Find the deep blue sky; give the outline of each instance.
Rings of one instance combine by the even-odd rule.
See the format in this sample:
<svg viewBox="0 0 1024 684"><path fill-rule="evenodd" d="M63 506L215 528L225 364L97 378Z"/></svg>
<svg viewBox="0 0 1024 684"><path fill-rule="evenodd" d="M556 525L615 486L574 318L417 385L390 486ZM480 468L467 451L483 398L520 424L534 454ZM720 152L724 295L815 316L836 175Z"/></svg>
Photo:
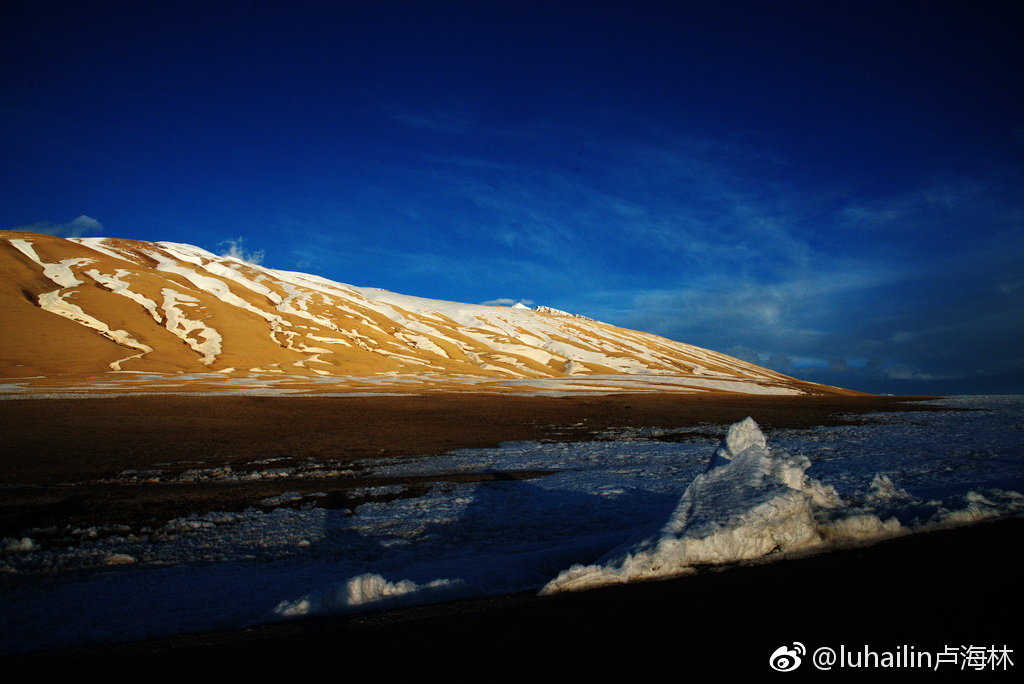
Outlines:
<svg viewBox="0 0 1024 684"><path fill-rule="evenodd" d="M865 390L902 393L1024 391L1024 25L1011 3L871 2L439 2L34 3L6 3L0 13L2 69L0 227L193 243L214 251L241 250L271 267L312 272L341 281L441 299L540 303L738 355L802 377Z"/></svg>

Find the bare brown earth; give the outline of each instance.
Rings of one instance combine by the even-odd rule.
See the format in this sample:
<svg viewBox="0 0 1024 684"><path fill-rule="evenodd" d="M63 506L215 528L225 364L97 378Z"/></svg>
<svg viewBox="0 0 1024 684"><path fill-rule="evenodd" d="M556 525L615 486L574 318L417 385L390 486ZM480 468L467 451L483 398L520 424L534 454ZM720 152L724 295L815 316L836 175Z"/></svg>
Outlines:
<svg viewBox="0 0 1024 684"><path fill-rule="evenodd" d="M621 395L553 398L499 395L435 394L419 396L323 397L138 396L117 398L0 400L0 487L0 536L13 536L26 529L52 526L116 524L159 525L173 518L199 511L240 510L281 492L325 492L318 505L349 509L362 501L349 494L350 490L378 484L406 483L403 496L420 496L436 482L537 477L544 472L439 473L415 478L374 478L362 473L365 462L448 452L455 449L493 447L504 441L544 439L570 441L599 438L608 428L631 427L681 428L707 425L709 434L749 415L768 429L851 423L867 412L923 410L912 398L859 396L773 397L709 394ZM236 474L274 467L320 468L330 473L323 477L282 477L252 481L179 480L186 471L217 469L229 465Z"/></svg>

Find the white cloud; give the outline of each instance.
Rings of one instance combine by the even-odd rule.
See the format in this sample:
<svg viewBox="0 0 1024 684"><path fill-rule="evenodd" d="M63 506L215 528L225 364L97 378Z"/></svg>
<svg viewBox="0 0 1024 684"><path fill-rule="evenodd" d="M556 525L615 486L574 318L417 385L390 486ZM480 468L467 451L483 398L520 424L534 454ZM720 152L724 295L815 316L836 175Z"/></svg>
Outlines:
<svg viewBox="0 0 1024 684"><path fill-rule="evenodd" d="M531 300L525 299L498 298L496 299L490 300L480 303L483 305L506 306L512 306L518 303L528 306L531 306L535 303Z"/></svg>
<svg viewBox="0 0 1024 684"><path fill-rule="evenodd" d="M792 343L818 343L820 337L842 310L842 300L888 283L899 274L879 268L832 260L817 272L792 274L789 279L779 279L766 282L739 278L707 277L676 289L638 291L626 296L632 301L631 309L639 319L637 322L664 331L683 328L700 333L716 333L715 337L734 338L739 334L751 335L751 339L740 344L750 344L753 338L789 339Z"/></svg>
<svg viewBox="0 0 1024 684"><path fill-rule="evenodd" d="M236 239L229 239L217 244L220 246L227 246L227 250L221 252L221 256L232 257L253 264L261 264L265 254L264 250L246 251L244 247L244 238L240 237Z"/></svg>
<svg viewBox="0 0 1024 684"><path fill-rule="evenodd" d="M69 238L100 234L103 230L103 225L97 220L85 215L81 215L66 223L58 224L43 221L29 225L10 228L7 230L31 232Z"/></svg>

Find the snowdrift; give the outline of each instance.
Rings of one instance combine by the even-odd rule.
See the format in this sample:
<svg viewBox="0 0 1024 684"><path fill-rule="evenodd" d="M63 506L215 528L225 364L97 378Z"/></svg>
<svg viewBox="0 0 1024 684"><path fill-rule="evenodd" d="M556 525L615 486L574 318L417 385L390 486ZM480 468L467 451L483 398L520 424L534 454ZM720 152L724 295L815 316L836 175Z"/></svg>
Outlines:
<svg viewBox="0 0 1024 684"><path fill-rule="evenodd" d="M703 472L694 477L668 518L651 531L611 551L592 565L574 565L543 586L541 594L686 574L701 565L730 563L837 546L853 542L873 541L931 526L962 524L1021 509L1021 496L1015 492L989 492L999 502L973 491L965 495L966 506L952 511L938 507L926 523L905 527L894 513L920 502L895 486L887 476L876 473L869 493L860 500L841 498L835 489L807 476L810 459L770 448L760 427L750 417L731 426Z"/></svg>

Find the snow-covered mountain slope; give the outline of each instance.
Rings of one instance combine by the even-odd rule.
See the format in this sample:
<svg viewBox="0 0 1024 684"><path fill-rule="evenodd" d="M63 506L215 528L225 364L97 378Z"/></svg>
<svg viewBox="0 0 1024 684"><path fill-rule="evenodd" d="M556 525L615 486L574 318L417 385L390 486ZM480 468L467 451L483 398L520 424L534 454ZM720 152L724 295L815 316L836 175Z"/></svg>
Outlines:
<svg viewBox="0 0 1024 684"><path fill-rule="evenodd" d="M108 371L258 373L316 376L423 375L486 377L504 379L545 378L587 375L666 375L693 380L693 389L724 388L716 380L735 382L735 392L814 393L838 390L806 383L728 356L649 334L620 328L545 307L536 309L464 304L406 296L379 289L351 286L304 273L274 270L184 244L101 238L64 238L22 232L0 231L0 321L5 335L0 355L0 377L21 377L103 373Z"/></svg>

